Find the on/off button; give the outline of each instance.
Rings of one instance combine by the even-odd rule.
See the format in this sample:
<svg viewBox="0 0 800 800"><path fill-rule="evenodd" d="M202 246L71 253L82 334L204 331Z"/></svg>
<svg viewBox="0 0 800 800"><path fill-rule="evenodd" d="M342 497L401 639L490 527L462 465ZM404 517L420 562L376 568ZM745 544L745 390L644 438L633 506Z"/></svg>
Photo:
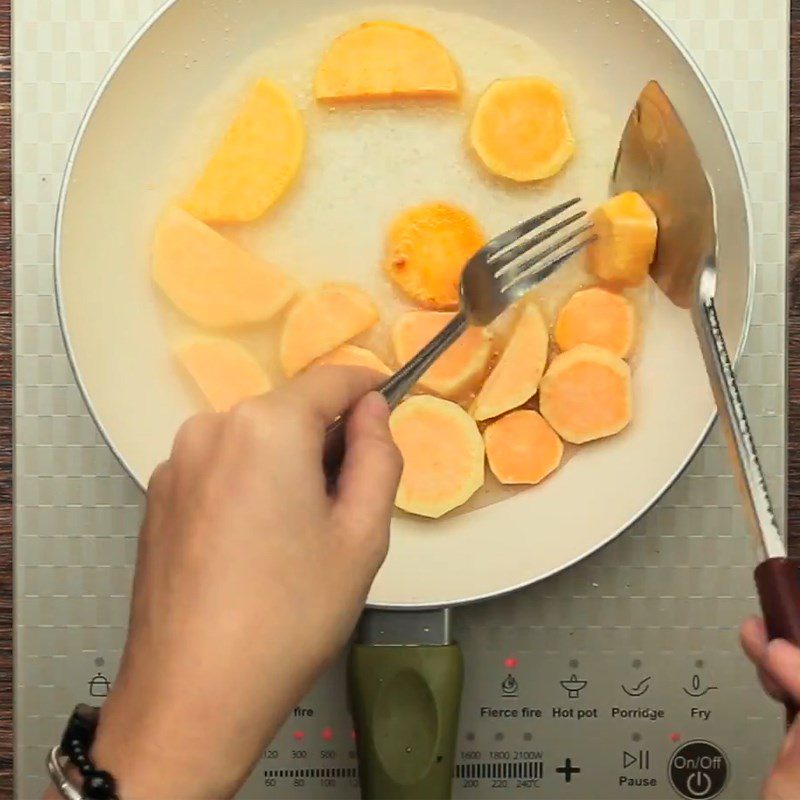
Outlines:
<svg viewBox="0 0 800 800"><path fill-rule="evenodd" d="M711 777L706 772L700 771L696 771L689 775L686 782L686 787L688 792L691 797L710 797L709 792L712 790L713 784Z"/></svg>
<svg viewBox="0 0 800 800"><path fill-rule="evenodd" d="M726 755L720 748L710 742L702 740L693 740L682 745L673 754L669 763L669 776L672 787L685 800L709 800L718 796L726 786L729 774L729 763Z"/></svg>

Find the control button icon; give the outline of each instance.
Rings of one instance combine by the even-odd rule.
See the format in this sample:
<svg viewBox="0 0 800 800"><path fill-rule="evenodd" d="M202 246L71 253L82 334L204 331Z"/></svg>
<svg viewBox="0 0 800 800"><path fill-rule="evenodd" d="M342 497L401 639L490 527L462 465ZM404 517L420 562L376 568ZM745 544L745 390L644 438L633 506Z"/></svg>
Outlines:
<svg viewBox="0 0 800 800"><path fill-rule="evenodd" d="M711 778L705 773L699 771L690 774L687 780L687 790L693 797L698 797L706 795L712 787Z"/></svg>
<svg viewBox="0 0 800 800"><path fill-rule="evenodd" d="M623 751L623 768L627 770L631 768L642 770L649 770L650 766L650 751L647 749L640 749L635 753L631 753L627 751Z"/></svg>
<svg viewBox="0 0 800 800"><path fill-rule="evenodd" d="M518 696L519 688L518 682L514 676L509 673L501 685L502 696L505 698L515 698Z"/></svg>
<svg viewBox="0 0 800 800"><path fill-rule="evenodd" d="M579 699L581 692L585 689L588 684L587 680L579 679L576 674L572 674L569 679L560 681L560 685L568 694L569 699Z"/></svg>
<svg viewBox="0 0 800 800"><path fill-rule="evenodd" d="M727 757L719 747L710 742L702 740L693 740L682 745L674 752L670 760L668 771L670 783L675 791L686 800L709 800L718 796L726 786L730 769Z"/></svg>
<svg viewBox="0 0 800 800"><path fill-rule="evenodd" d="M710 684L705 684L699 675L695 673L692 678L690 687L683 687L683 691L688 695L695 698L703 697L710 692L718 689L718 687Z"/></svg>
<svg viewBox="0 0 800 800"><path fill-rule="evenodd" d="M89 682L89 693L91 697L107 697L110 691L111 685L109 680L106 676L99 672Z"/></svg>
<svg viewBox="0 0 800 800"><path fill-rule="evenodd" d="M652 678L651 676L647 676L636 684L631 686L627 686L621 683L621 687L625 694L631 697L640 697L647 693L650 687Z"/></svg>
<svg viewBox="0 0 800 800"><path fill-rule="evenodd" d="M571 783L573 774L581 774L581 769L573 764L572 759L568 757L566 758L563 766L556 768L555 771L563 776L566 783Z"/></svg>

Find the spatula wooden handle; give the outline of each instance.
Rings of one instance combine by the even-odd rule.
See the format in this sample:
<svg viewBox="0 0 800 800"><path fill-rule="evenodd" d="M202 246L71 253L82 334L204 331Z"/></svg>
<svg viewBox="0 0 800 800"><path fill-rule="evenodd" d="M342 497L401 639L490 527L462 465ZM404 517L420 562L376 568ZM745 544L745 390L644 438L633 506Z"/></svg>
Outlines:
<svg viewBox="0 0 800 800"><path fill-rule="evenodd" d="M765 561L755 569L755 580L769 639L783 639L800 648L800 562L787 558L773 558ZM786 700L787 723L792 724L798 712L797 702Z"/></svg>

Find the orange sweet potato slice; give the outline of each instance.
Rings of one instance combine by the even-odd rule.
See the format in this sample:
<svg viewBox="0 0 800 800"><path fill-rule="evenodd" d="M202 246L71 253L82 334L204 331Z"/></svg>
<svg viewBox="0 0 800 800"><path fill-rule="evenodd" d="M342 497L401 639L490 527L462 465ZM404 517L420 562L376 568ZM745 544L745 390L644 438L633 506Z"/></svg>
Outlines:
<svg viewBox="0 0 800 800"><path fill-rule="evenodd" d="M324 356L368 329L378 321L378 312L371 298L362 290L354 285L329 282L305 294L289 311L280 340L280 361L285 374L291 377L319 358Z"/></svg>
<svg viewBox="0 0 800 800"><path fill-rule="evenodd" d="M370 369L387 376L391 376L391 369L374 353L368 349L349 344L345 344L317 360L318 365L352 366Z"/></svg>
<svg viewBox="0 0 800 800"><path fill-rule="evenodd" d="M387 273L407 295L422 305L433 308L452 308L458 306L460 278L467 261L487 242L481 228L471 215L459 208L448 204L435 202L410 208L398 216L391 226L388 234L384 266Z"/></svg>
<svg viewBox="0 0 800 800"><path fill-rule="evenodd" d="M592 272L603 281L624 286L635 286L641 284L647 276L656 252L658 232L658 223L655 214L639 193L630 191L621 194L609 200L598 208L593 215L594 231L598 238L588 247L588 263Z"/></svg>
<svg viewBox="0 0 800 800"><path fill-rule="evenodd" d="M233 341L217 338L197 337L179 346L175 352L177 358L194 380L212 408L218 412L225 412L243 400L265 394L272 388L267 376L253 356L241 345Z"/></svg>
<svg viewBox="0 0 800 800"><path fill-rule="evenodd" d="M553 83L541 77L522 77L494 81L480 99L471 125L470 138L472 147L489 170L496 175L520 182L543 180L559 173L574 154L575 142L568 122L563 95Z"/></svg>
<svg viewBox="0 0 800 800"><path fill-rule="evenodd" d="M257 82L241 110L207 165L201 177L182 203L183 207L197 218L210 223L238 223L252 221L262 216L285 192L298 172L303 156L305 133L300 115L291 98L282 88L263 78Z"/></svg>
<svg viewBox="0 0 800 800"><path fill-rule="evenodd" d="M530 299L522 304L518 319L503 353L472 404L471 413L476 420L481 421L493 418L522 405L535 395L546 366L549 348L549 335L547 325L537 304Z"/></svg>
<svg viewBox="0 0 800 800"><path fill-rule="evenodd" d="M447 51L436 38L423 30L390 21L374 21L364 23L346 32L335 40L323 58L317 72L314 89L316 98L321 101L408 98L452 98L460 95L460 82L455 64Z"/></svg>
<svg viewBox="0 0 800 800"><path fill-rule="evenodd" d="M434 364L420 380L420 387L450 399L459 399L475 387L485 374L491 355L491 338L485 329L469 328ZM401 364L406 363L437 335L456 315L449 312L423 311L409 311L400 317L393 328L392 337L397 360Z"/></svg>
<svg viewBox="0 0 800 800"><path fill-rule="evenodd" d="M564 449L562 441L540 414L532 410L519 410L505 416L489 425L484 432L487 459L494 475L502 484L538 484L560 465Z"/></svg>
<svg viewBox="0 0 800 800"><path fill-rule="evenodd" d="M629 423L632 415L631 374L627 363L607 350L588 344L581 344L555 358L542 380L540 388L540 412L564 441L579 444L620 433Z"/></svg>
<svg viewBox="0 0 800 800"><path fill-rule="evenodd" d="M390 421L392 435L403 456L404 467L396 499L396 507L413 514L433 518L438 518L465 503L483 484L485 479L484 444L475 421L456 403L429 396L417 396L406 400L393 412Z"/></svg>
<svg viewBox="0 0 800 800"><path fill-rule="evenodd" d="M557 345L561 351L566 351L580 344L592 344L606 349L623 359L628 357L633 346L636 324L634 308L630 302L621 294L598 287L594 287L576 292L562 308L557 319L554 336Z"/></svg>
<svg viewBox="0 0 800 800"><path fill-rule="evenodd" d="M201 326L217 328L267 321L280 311L296 292L296 284L275 267L260 260L178 207L170 207L159 221L154 238L152 272L155 282L178 309Z"/></svg>

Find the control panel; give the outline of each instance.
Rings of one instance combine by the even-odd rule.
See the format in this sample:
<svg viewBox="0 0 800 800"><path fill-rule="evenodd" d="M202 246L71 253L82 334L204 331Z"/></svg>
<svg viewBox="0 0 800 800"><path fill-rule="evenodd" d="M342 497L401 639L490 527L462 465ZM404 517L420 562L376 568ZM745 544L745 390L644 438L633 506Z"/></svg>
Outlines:
<svg viewBox="0 0 800 800"><path fill-rule="evenodd" d="M455 798L517 797L566 798L684 798L691 800L755 797L782 730L777 709L767 742L755 741L745 722L753 700L763 709L751 679L740 681L741 659L679 654L622 659L615 653L566 658L560 653L502 653L472 652L465 647L466 676L452 790ZM344 665L340 665L295 710L280 736L270 745L240 797L249 799L274 797L358 798L359 784L355 735L346 706Z"/></svg>

